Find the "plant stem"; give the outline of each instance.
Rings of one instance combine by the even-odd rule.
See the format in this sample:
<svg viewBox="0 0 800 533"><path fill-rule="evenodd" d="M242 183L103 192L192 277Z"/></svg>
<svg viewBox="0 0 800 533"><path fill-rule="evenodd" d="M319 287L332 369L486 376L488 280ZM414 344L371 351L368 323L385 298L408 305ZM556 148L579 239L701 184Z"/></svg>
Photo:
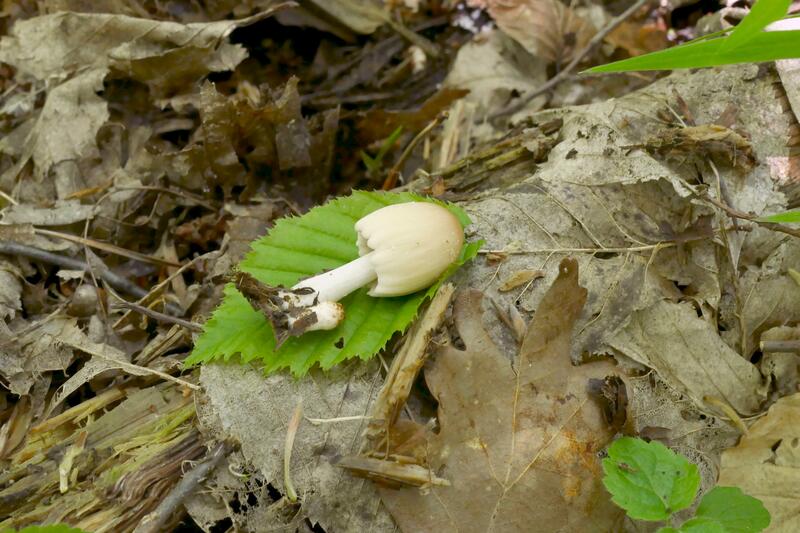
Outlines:
<svg viewBox="0 0 800 533"><path fill-rule="evenodd" d="M371 263L370 253L335 269L302 281L295 285L292 289L305 288L310 288L315 291L319 302L337 302L352 292L370 283L376 279L377 275Z"/></svg>

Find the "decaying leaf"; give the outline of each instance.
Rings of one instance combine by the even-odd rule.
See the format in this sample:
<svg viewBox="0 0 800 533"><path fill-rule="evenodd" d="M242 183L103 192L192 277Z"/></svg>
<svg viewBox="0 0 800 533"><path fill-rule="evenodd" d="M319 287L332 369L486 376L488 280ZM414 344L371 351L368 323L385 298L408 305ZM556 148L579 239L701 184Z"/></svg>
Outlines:
<svg viewBox="0 0 800 533"><path fill-rule="evenodd" d="M16 324L18 330L13 330L0 320L0 372L7 386L12 393L20 395L26 394L38 376L49 371L66 369L73 358L73 350L57 342L83 335L77 325L77 320L66 317L57 317L28 324Z"/></svg>
<svg viewBox="0 0 800 533"><path fill-rule="evenodd" d="M241 442L241 451L247 463L281 494L286 494L283 482L285 441L288 424L295 407L302 399L305 419L299 426L293 446L290 475L299 498L300 506L278 520L281 526L306 517L313 523L318 523L327 531L393 531L392 519L380 505L374 487L367 481L354 478L334 464L339 457L356 453L361 432L365 428L369 406L377 393L381 377L378 366L374 361L370 364L358 362L336 367L325 373L315 370L300 379L282 373L266 377L258 369L237 365L206 364L201 369L201 382L207 394L205 406L198 414L205 429L216 438L224 434ZM277 527L276 516L263 514L251 527L261 530ZM226 501L235 496L223 491L213 496L217 500ZM255 509L264 508L271 502L264 493ZM219 473L216 478L224 486L225 473Z"/></svg>
<svg viewBox="0 0 800 533"><path fill-rule="evenodd" d="M635 56L663 49L669 44L666 31L660 24L653 22L647 23L643 23L635 21L624 21L606 36L605 40L610 43L625 50L630 56Z"/></svg>
<svg viewBox="0 0 800 533"><path fill-rule="evenodd" d="M486 0L488 11L500 29L520 43L530 53L551 62L565 63L570 61L575 53L583 49L596 31L592 25L559 0Z"/></svg>
<svg viewBox="0 0 800 533"><path fill-rule="evenodd" d="M618 352L657 371L661 376L695 401L699 407L704 405L703 398L708 396L717 398L727 403L740 413L746 415L757 413L766 396L766 389L757 368L728 346L709 322L699 317L693 306L686 303L672 303L663 301L648 308L631 314L629 322L615 334L611 344Z"/></svg>
<svg viewBox="0 0 800 533"><path fill-rule="evenodd" d="M796 488L800 485L800 455L798 444L800 440L800 427L797 422L800 417L800 394L797 393L780 399L772 406L764 417L757 420L750 428L748 434L743 436L738 445L723 452L721 469L718 484L725 486L735 486L741 488L744 492L761 500L771 514L770 532L790 533L797 530L800 507L800 496Z"/></svg>
<svg viewBox="0 0 800 533"><path fill-rule="evenodd" d="M571 365L569 354L573 326L585 303L586 291L578 285L578 265L573 259L562 261L557 279L543 298L515 361L511 362L496 347L482 325L481 292L467 291L457 299L454 314L457 330L467 348L464 352L448 346L440 351L426 379L439 404L440 433L430 436L427 459L430 470L452 485L430 487L427 494L415 488L381 490L381 496L403 531L529 531L532 524L547 524L548 529L562 531L613 530L621 524L621 511L613 505L600 482L601 472L597 454L613 436L600 407L588 398L587 381L614 373L615 366L605 361L578 367Z"/></svg>
<svg viewBox="0 0 800 533"><path fill-rule="evenodd" d="M719 472L719 452L735 444L741 432L729 422L707 412L700 412L690 398L675 390L654 371L642 376L633 376L625 377L624 384L628 401L627 409L626 434L659 441L690 459L699 469L701 476L701 489L706 491L715 485Z"/></svg>
<svg viewBox="0 0 800 533"><path fill-rule="evenodd" d="M689 126L677 128L666 128L657 136L647 140L643 144L630 146L630 148L644 148L651 152L668 159L683 161L710 158L723 161L727 164L743 170L750 170L755 165L755 158L750 141L741 134L727 127L714 124L704 124L696 126Z"/></svg>
<svg viewBox="0 0 800 533"><path fill-rule="evenodd" d="M511 38L500 31L491 31L462 46L445 80L445 86L469 90L469 94L463 98L475 111L478 118L506 105L516 94L523 98L526 93L536 90L547 79L546 62L540 58L525 54ZM530 109L535 110L543 104L543 98L532 103Z"/></svg>
<svg viewBox="0 0 800 533"><path fill-rule="evenodd" d="M197 185L197 181L208 187L221 186L227 194L234 185L247 185L254 189L255 174L282 172L292 175L294 196L305 198L318 198L326 190L332 163L333 147L338 124L338 110L334 109L319 114L308 120L302 116L297 78L291 78L282 88L262 91L255 89L250 93L229 98L219 93L212 83L204 83L201 87L199 105L202 122L202 127L196 141L179 151L167 155L171 168L166 172L174 182L183 186Z"/></svg>
<svg viewBox="0 0 800 533"><path fill-rule="evenodd" d="M17 163L5 172L13 180L31 159L34 163L34 174L40 181L54 168L56 172L55 184L60 198L95 185L84 182L79 163L84 158L100 158L95 136L109 118L106 100L97 95L104 90L104 82L112 71L112 77L130 78L147 84L154 98L174 97L182 92L195 92L196 82L209 73L234 69L248 54L241 45L228 43L225 38L236 28L253 23L272 14L274 8L245 19L192 24L158 21L115 14L60 12L18 21L7 36L0 40L0 60L16 68L18 81L47 84L46 100L40 113L19 126L15 142L3 147L3 151L17 156Z"/></svg>
<svg viewBox="0 0 800 533"><path fill-rule="evenodd" d="M520 270L511 273L509 276L504 279L503 283L499 286L498 290L502 292L510 291L522 285L524 285L538 278L544 277L545 273L541 270Z"/></svg>

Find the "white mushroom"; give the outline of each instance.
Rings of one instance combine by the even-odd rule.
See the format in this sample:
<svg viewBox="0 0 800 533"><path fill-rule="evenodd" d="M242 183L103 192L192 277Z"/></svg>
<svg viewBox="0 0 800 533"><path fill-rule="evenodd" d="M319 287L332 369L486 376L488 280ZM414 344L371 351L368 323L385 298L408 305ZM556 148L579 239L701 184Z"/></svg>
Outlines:
<svg viewBox="0 0 800 533"><path fill-rule="evenodd" d="M292 289L309 288L315 292L319 302L336 302L361 287L370 286L369 295L379 297L401 296L410 294L430 286L458 257L464 241L463 229L457 218L448 210L440 205L428 202L412 202L388 206L377 210L359 220L355 225L359 258L331 271L304 280L295 285Z"/></svg>
<svg viewBox="0 0 800 533"><path fill-rule="evenodd" d="M359 288L369 286L368 295L378 297L402 296L410 294L430 286L459 256L464 240L463 229L458 219L444 207L430 202L411 202L388 206L375 211L356 222L357 244L360 257L338 268L301 281L290 289L275 288L264 285L248 274L240 272L233 276L236 286L255 308L261 311L272 323L278 346L290 336L298 336L308 331L334 329L344 317L344 308L338 301Z"/></svg>

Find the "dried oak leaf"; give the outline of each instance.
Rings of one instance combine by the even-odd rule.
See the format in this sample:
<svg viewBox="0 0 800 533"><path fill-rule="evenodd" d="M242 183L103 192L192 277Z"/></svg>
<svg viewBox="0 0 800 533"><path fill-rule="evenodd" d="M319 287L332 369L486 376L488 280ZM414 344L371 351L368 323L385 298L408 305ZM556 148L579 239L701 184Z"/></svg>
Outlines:
<svg viewBox="0 0 800 533"><path fill-rule="evenodd" d="M486 2L488 11L500 29L518 42L530 53L552 62L566 63L571 60L575 53L585 48L596 31L592 24L581 17L559 0L490 0Z"/></svg>
<svg viewBox="0 0 800 533"><path fill-rule="evenodd" d="M440 432L430 438L428 463L433 473L450 481L451 487L430 487L427 494L417 489L381 490L383 500L403 531L513 532L530 530L532 524L547 524L548 531L618 531L622 512L612 504L600 481L602 474L597 454L613 436L604 419L601 407L588 397L588 380L614 374L615 366L605 361L577 367L571 365L569 352L573 327L584 305L588 291L578 285L577 261L567 258L560 264L559 275L541 302L513 365L497 348L482 325L481 292L463 292L456 301L453 318L467 349L443 348L425 379L439 402Z"/></svg>
<svg viewBox="0 0 800 533"><path fill-rule="evenodd" d="M723 452L718 485L740 487L744 492L761 500L771 514L770 532L793 532L798 530L798 516L800 512L800 445L800 426L796 423L800 417L800 392L778 400L769 410L766 415L751 426L748 434L743 436L738 445Z"/></svg>

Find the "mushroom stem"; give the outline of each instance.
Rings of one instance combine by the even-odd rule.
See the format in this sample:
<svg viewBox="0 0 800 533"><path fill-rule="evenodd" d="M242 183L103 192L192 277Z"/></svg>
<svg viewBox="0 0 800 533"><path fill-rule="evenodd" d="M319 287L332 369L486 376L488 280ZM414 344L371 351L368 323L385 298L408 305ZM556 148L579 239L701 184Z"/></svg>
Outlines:
<svg viewBox="0 0 800 533"><path fill-rule="evenodd" d="M337 302L354 291L374 281L377 275L371 261L371 252L335 269L301 281L291 289L309 288L315 291L318 302Z"/></svg>

